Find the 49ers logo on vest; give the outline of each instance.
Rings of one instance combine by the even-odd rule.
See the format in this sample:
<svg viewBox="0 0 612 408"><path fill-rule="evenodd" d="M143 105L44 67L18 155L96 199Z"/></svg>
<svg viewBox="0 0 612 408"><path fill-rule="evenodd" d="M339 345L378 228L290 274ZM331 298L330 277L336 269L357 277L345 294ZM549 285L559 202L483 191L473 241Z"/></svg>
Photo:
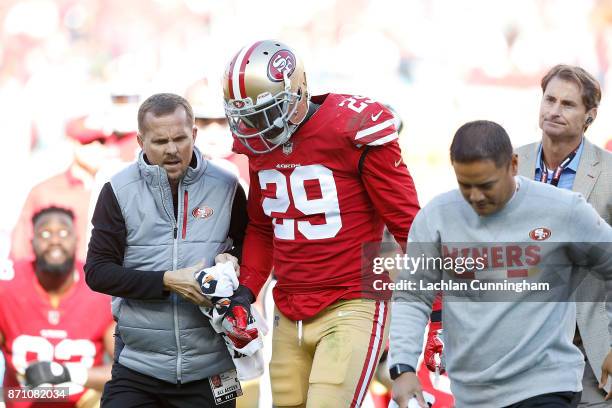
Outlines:
<svg viewBox="0 0 612 408"><path fill-rule="evenodd" d="M538 241L542 241L548 239L551 235L552 234L551 230L545 227L534 228L529 234L529 235L532 240Z"/></svg>
<svg viewBox="0 0 612 408"><path fill-rule="evenodd" d="M296 60L294 54L287 50L280 50L273 55L268 64L268 75L269 79L275 82L283 81L284 77L284 73L286 72L287 76L291 76L296 66L295 62Z"/></svg>
<svg viewBox="0 0 612 408"><path fill-rule="evenodd" d="M214 212L212 208L205 206L201 207L196 207L192 212L193 217L197 219L204 219L208 218L213 215Z"/></svg>

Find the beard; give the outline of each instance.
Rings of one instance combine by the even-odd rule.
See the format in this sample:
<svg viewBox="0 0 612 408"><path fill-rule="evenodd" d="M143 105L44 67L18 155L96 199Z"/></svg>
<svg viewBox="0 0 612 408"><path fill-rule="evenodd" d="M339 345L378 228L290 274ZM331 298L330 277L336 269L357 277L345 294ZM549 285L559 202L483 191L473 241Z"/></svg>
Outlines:
<svg viewBox="0 0 612 408"><path fill-rule="evenodd" d="M58 264L54 263L50 263L45 260L43 255L36 258L35 265L37 271L41 271L56 276L64 276L71 272L74 268L74 257L67 258L64 262Z"/></svg>

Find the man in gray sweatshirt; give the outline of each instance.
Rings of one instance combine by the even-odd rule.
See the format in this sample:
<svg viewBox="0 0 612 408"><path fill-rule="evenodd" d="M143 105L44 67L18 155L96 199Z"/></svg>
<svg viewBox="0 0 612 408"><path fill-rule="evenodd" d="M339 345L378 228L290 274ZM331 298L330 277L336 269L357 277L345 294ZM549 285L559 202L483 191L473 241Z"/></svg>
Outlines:
<svg viewBox="0 0 612 408"><path fill-rule="evenodd" d="M457 407L484 408L575 407L579 402L584 364L581 352L566 335L567 325L572 324L575 308L573 290L587 269L598 274L609 293L612 289L612 229L580 195L517 176L517 156L513 154L509 137L502 127L493 122L478 121L465 124L456 132L451 148L451 159L460 189L437 196L417 214L409 234L407 258L421 263L403 269L396 280L391 316L390 363L394 398L402 408L412 396L425 408L418 377L414 374L423 345L423 335L435 294L443 289L443 312L446 367ZM604 362L604 371L612 373L612 359L609 355Z"/></svg>

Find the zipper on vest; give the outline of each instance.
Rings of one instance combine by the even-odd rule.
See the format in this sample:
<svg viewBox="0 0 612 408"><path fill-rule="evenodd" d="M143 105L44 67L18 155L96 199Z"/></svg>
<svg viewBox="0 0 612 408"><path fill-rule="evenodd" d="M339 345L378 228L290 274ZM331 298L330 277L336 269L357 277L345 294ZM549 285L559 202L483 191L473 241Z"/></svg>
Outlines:
<svg viewBox="0 0 612 408"><path fill-rule="evenodd" d="M174 211L169 211L167 207L166 197L164 194L164 189L162 185L161 181L160 182L161 189L160 187L161 200L163 208L170 220L172 220L174 228L173 229L173 236L175 240L177 237L177 221L174 215ZM158 166L158 178L161 180L161 171ZM176 264L173 258L173 270L176 270ZM173 202L172 205L173 208ZM180 188L180 183L179 186Z"/></svg>
<svg viewBox="0 0 612 408"><path fill-rule="evenodd" d="M185 240L186 238L187 221L188 203L188 191L186 190L184 191L183 210L183 216L182 235L182 239Z"/></svg>
<svg viewBox="0 0 612 408"><path fill-rule="evenodd" d="M177 382L180 384L182 380L182 370L181 368L182 360L181 343L180 345L179 333L178 308L178 304L179 300L178 295L175 294L173 301L173 309L175 332L175 339L177 347L177 358L176 362L177 378Z"/></svg>
<svg viewBox="0 0 612 408"><path fill-rule="evenodd" d="M160 190L163 208L171 221L173 222L173 242L172 265L172 270L177 270L178 264L177 254L178 250L177 247L178 243L177 236L178 229L177 220L174 214L174 205L171 197L170 199L172 204L172 211L168 211L166 199L161 181L161 171L158 166L158 178L160 181ZM177 383L181 383L182 379L182 369L181 371L182 355L179 335L178 304L178 295L172 292L171 297L173 311L174 329L175 339L177 350L176 371L177 379ZM179 182L179 192L183 183Z"/></svg>
<svg viewBox="0 0 612 408"><path fill-rule="evenodd" d="M182 356L180 336L179 317L179 304L180 300L178 295L174 294L173 303L174 330L176 346L177 347L176 364L177 382L182 383ZM181 199L180 192L182 188L182 182L180 181L178 187L179 191L177 207L178 206L177 216L174 220L174 229L173 252L173 262L174 270L178 269L178 239L177 235L178 229L178 220L177 218L180 212L181 205L180 201Z"/></svg>

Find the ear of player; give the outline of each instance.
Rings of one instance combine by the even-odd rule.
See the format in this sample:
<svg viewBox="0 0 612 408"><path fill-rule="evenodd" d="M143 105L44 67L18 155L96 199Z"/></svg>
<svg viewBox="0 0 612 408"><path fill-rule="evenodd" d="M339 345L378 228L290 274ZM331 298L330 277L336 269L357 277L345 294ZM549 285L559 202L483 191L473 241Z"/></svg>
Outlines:
<svg viewBox="0 0 612 408"><path fill-rule="evenodd" d="M25 374L26 385L31 388L38 387L42 385L49 384L53 385L72 382L83 386L87 380L87 368L80 364L74 364L67 365L56 362L41 361L30 364L26 369Z"/></svg>

